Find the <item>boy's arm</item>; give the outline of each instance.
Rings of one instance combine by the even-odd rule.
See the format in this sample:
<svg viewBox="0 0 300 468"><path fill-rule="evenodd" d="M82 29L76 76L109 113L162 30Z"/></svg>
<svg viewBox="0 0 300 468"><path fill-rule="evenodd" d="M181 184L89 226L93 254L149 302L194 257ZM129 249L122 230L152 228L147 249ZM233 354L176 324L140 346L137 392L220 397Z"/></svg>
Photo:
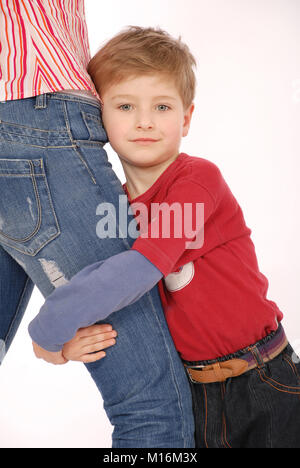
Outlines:
<svg viewBox="0 0 300 468"><path fill-rule="evenodd" d="M130 250L114 256L102 261L86 267L73 277L69 283L58 288L47 298L39 313L29 325L29 333L33 341L48 351L55 352L61 350L64 344L72 339L79 328L83 328L103 320L112 313L125 307L136 301L155 286L162 277L162 273L142 255L136 251Z"/></svg>
<svg viewBox="0 0 300 468"><path fill-rule="evenodd" d="M192 240L184 235L179 238L173 235L168 238L151 238L145 239L141 236L136 240L131 250L109 258L104 261L88 266L72 278L68 284L60 287L49 296L36 317L29 325L29 332L32 339L46 350L54 352L62 349L63 344L72 339L79 328L83 328L103 320L111 314L135 302L156 285L163 277L171 273L178 260L185 251L187 242ZM183 205L189 203L193 205L193 220L195 215L196 203L204 203L205 207L204 224L215 210L216 203L208 192L196 183L183 181L180 185L175 183L165 203L171 205L179 201ZM149 232L153 232L151 226L157 222L153 221L149 226ZM175 220L172 225L169 232L173 232ZM200 232L204 229L203 222L200 227ZM198 254L201 255L202 249L198 248Z"/></svg>

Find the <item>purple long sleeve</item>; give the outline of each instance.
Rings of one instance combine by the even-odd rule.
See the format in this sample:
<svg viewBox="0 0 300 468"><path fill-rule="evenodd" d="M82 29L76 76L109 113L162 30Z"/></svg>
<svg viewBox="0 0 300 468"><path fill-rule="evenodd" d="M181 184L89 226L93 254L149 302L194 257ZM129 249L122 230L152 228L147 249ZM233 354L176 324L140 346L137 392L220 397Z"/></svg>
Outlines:
<svg viewBox="0 0 300 468"><path fill-rule="evenodd" d="M103 320L113 313L135 302L155 286L163 276L157 268L138 251L130 250L111 257L106 260L87 266L72 278L69 283L58 288L47 298L39 313L30 323L28 329L32 340L48 351L59 351L65 343L72 339L79 328L86 327Z"/></svg>

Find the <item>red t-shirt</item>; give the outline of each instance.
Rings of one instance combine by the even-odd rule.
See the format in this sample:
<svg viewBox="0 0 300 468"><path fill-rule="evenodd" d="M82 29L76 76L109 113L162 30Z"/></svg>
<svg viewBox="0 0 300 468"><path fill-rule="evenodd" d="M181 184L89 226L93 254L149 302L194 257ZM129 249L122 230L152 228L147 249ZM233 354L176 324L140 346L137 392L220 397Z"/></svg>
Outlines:
<svg viewBox="0 0 300 468"><path fill-rule="evenodd" d="M182 153L144 194L131 201L132 207L138 207L137 203L143 203L147 208L147 212L135 211L141 226L141 235L135 242L132 248L142 254L163 273L164 279L158 284L166 319L177 350L183 359L190 361L207 360L228 355L255 343L277 329L283 315L275 303L267 299L268 280L259 270L254 245L250 237L251 231L246 225L242 211L217 166L211 162L202 158L192 157ZM152 204L163 204L174 205L178 213L165 218L151 216ZM197 232L197 243L189 244L192 239L192 231ZM200 204L204 204L204 218L201 214ZM170 233L166 232L165 220L170 226ZM180 206L184 215L179 218ZM148 216L146 231L145 227L145 216ZM148 229L148 239L144 236ZM199 221L204 221L204 228Z"/></svg>

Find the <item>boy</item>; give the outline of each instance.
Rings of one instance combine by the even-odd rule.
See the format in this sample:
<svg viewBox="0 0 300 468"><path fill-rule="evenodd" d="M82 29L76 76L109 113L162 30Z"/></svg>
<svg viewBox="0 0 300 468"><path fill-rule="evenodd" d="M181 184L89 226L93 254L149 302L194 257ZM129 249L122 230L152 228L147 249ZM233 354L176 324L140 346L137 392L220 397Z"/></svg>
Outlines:
<svg viewBox="0 0 300 468"><path fill-rule="evenodd" d="M110 40L91 61L89 70L103 103L103 121L112 147L119 155L126 177L125 189L133 206L138 207L140 233L131 250L84 269L66 285L61 287L50 296L29 328L32 339L49 351L60 352L64 343L70 340L69 351L76 348L71 339L79 328L96 322L136 300L158 282L167 322L176 347L185 365L192 389L196 430L196 447L222 448L300 447L299 419L300 413L300 366L292 360L293 351L280 324L284 316L275 303L267 299L268 280L259 272L254 246L250 238L251 230L246 226L242 211L217 167L206 159L191 157L179 151L181 141L188 133L194 108L195 76L193 69L195 61L186 45L158 29L131 27ZM174 216L169 215L166 232L161 224L159 210L152 216L152 208L163 205L174 210ZM104 294L111 298L111 308L101 311L101 298ZM64 312L71 310L68 326L64 323ZM200 225L197 220L203 204L204 215Z"/></svg>

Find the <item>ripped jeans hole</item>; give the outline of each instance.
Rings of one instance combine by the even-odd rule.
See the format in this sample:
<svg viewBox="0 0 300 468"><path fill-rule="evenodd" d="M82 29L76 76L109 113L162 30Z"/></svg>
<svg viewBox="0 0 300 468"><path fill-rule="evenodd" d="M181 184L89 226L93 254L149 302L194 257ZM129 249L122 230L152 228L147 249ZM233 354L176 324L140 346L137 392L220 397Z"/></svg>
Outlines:
<svg viewBox="0 0 300 468"><path fill-rule="evenodd" d="M65 276L61 271L55 261L43 259L39 259L40 264L41 263L43 270L54 287L57 288L68 283L68 281Z"/></svg>

